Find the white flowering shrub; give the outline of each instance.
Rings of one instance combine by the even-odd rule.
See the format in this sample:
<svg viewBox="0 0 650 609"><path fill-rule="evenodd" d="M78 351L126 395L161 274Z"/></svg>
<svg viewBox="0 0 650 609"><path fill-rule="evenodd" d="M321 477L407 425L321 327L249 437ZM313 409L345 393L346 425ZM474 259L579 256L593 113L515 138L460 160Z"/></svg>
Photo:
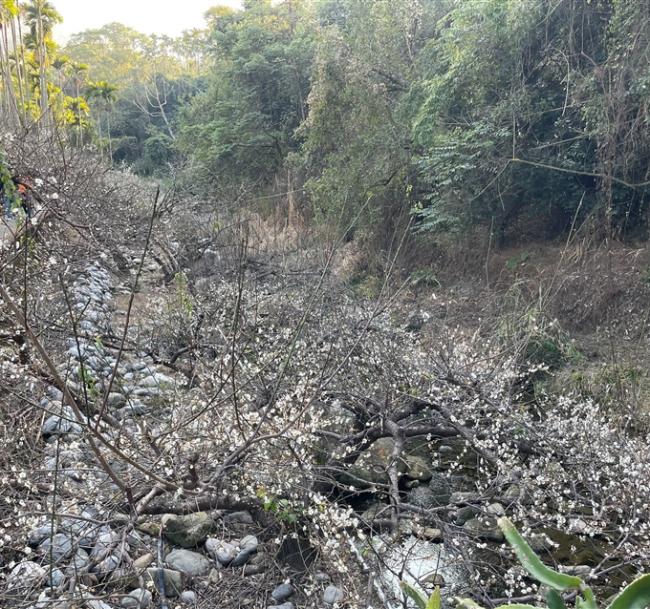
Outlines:
<svg viewBox="0 0 650 609"><path fill-rule="evenodd" d="M99 170L90 155L63 161L38 149L25 151L7 149L37 179L48 214L29 236L1 254L2 287L9 299L0 303L0 408L2 499L0 510L0 580L7 606L38 597L37 590L10 593L9 573L32 553L25 536L41 524L81 515L91 496L100 513L89 516L135 546L132 534L160 514L246 509L265 525L259 534L270 565L265 579L214 580L206 584L223 606L257 587L260 606L267 600L261 581L284 579L284 557L294 545L306 556L299 574L302 607L320 607L324 574L344 590L346 607L406 606L400 580L427 590L442 584L443 597L470 593L478 602L537 602L540 591L507 550L495 521L506 514L521 528L545 561L565 571L578 570L596 590L612 591L648 568L650 558L647 420L576 395L529 396L529 380L549 368L543 361L527 364L523 345L531 330L500 332L498 325L475 332L431 322L419 332L400 324L400 301L368 302L349 296L331 275L322 253L276 255L256 248L240 223L225 231L204 205L180 206L163 198L152 213L153 190L132 176ZM110 283L110 326L90 333L81 326L88 303L74 301L89 264ZM60 384L68 388L78 413L56 408L47 391ZM124 406L121 394L139 373L151 386L138 386L143 396ZM82 369L78 355L90 345L100 374ZM68 434L42 433L43 423L60 414ZM95 577L89 584L108 597L114 593L108 578ZM562 335L545 323L540 335ZM212 263L197 263L209 249Z"/></svg>

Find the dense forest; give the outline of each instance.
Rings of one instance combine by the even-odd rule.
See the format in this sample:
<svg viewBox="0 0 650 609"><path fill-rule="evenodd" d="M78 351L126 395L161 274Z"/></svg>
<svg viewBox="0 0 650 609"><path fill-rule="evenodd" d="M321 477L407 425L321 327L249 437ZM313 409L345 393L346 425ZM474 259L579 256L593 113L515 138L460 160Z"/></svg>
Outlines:
<svg viewBox="0 0 650 609"><path fill-rule="evenodd" d="M650 606L650 101L650 2L643 0L243 0L238 8L216 4L194 28L176 36L142 33L118 21L57 39L57 0L0 0L0 606L12 609L171 609L176 607L278 609L644 609Z"/></svg>
<svg viewBox="0 0 650 609"><path fill-rule="evenodd" d="M311 221L346 226L355 218L354 229L383 240L407 222L415 233L465 233L479 227L491 229L496 243L504 244L523 239L556 237L586 223L602 236L645 236L647 229L648 166L649 6L643 1L399 0L388 2L334 0L269 2L250 0L240 11L218 6L208 12L205 26L175 38L144 35L118 23L74 35L62 48L54 45L50 34L58 15L46 2L42 29L27 15L24 51L11 55L11 37L5 28L4 107L37 117L45 94L57 121L67 125L76 144L94 143L113 159L143 175L179 180L184 188L245 206L264 196L267 210L290 203ZM5 21L12 25L12 2L5 2Z"/></svg>

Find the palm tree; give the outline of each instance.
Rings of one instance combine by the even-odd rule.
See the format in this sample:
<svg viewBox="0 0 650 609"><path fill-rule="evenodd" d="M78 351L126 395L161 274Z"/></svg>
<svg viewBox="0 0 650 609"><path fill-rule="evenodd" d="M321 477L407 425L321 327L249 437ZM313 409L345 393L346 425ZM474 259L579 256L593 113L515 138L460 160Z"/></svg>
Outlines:
<svg viewBox="0 0 650 609"><path fill-rule="evenodd" d="M89 113L89 107L85 98L81 97L72 98L70 97L65 97L66 123L77 128L77 146L81 146L83 142L83 129L89 125L86 119Z"/></svg>
<svg viewBox="0 0 650 609"><path fill-rule="evenodd" d="M88 65L81 63L71 63L71 74L75 92L75 100L82 100L81 93L81 87L88 69ZM78 143L82 142L83 138L83 125L81 119L76 122L79 130L78 133ZM84 101L87 110L87 104L84 99Z"/></svg>
<svg viewBox="0 0 650 609"><path fill-rule="evenodd" d="M3 86L3 104L8 117L9 123L17 127L20 123L17 100L14 88L13 78L10 60L11 60L9 40L9 32L11 32L12 43L14 54L16 50L17 43L15 29L18 10L15 0L0 0L0 74ZM20 73L18 68L15 73L20 87Z"/></svg>
<svg viewBox="0 0 650 609"><path fill-rule="evenodd" d="M47 123L51 122L48 111L49 105L46 76L46 71L48 63L48 44L52 44L52 31L55 24L62 22L62 18L49 0L30 0L25 7L25 22L36 50L36 55L39 71L40 106L42 115Z"/></svg>
<svg viewBox="0 0 650 609"><path fill-rule="evenodd" d="M106 116L107 126L107 134L109 145L109 157L112 161L112 145L111 130L110 115L113 103L117 100L116 94L118 87L105 81L99 81L88 84L87 93L90 98L98 99L102 104ZM101 141L101 114L98 119L98 125L99 137Z"/></svg>
<svg viewBox="0 0 650 609"><path fill-rule="evenodd" d="M71 62L70 58L65 55L57 55L52 62L52 67L56 74L58 82L57 84L59 88L63 90L65 86L67 80L65 72L67 67L69 66Z"/></svg>

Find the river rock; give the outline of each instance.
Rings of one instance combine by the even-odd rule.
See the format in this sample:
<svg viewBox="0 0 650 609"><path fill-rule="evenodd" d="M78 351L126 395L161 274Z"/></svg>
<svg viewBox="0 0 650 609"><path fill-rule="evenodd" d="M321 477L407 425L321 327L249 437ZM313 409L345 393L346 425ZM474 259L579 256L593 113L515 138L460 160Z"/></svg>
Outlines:
<svg viewBox="0 0 650 609"><path fill-rule="evenodd" d="M152 605L152 595L150 591L143 588L137 588L129 593L129 595L121 599L121 607L128 609L146 609Z"/></svg>
<svg viewBox="0 0 650 609"><path fill-rule="evenodd" d="M111 554L96 564L92 570L100 577L104 577L110 574L118 568L121 562L121 558L115 554Z"/></svg>
<svg viewBox="0 0 650 609"><path fill-rule="evenodd" d="M79 548L65 570L67 576L72 577L78 577L80 573L86 572L90 562L90 558L87 552L83 549Z"/></svg>
<svg viewBox="0 0 650 609"><path fill-rule="evenodd" d="M434 587L444 587L446 584L444 577L440 574L436 572L433 572L420 579L422 584L427 584Z"/></svg>
<svg viewBox="0 0 650 609"><path fill-rule="evenodd" d="M267 607L267 609L295 609L295 607L294 603L290 602L286 602L279 605L272 605Z"/></svg>
<svg viewBox="0 0 650 609"><path fill-rule="evenodd" d="M51 523L46 523L32 530L28 535L28 544L33 547L37 546L45 539L50 537L57 532L56 526Z"/></svg>
<svg viewBox="0 0 650 609"><path fill-rule="evenodd" d="M477 506L469 505L459 507L456 511L455 518L455 522L458 526L462 526L468 521L480 514L480 510Z"/></svg>
<svg viewBox="0 0 650 609"><path fill-rule="evenodd" d="M196 593L193 591L184 591L180 597L181 602L187 605L195 605L198 599Z"/></svg>
<svg viewBox="0 0 650 609"><path fill-rule="evenodd" d="M247 511L237 511L226 514L223 519L225 524L229 525L236 524L243 524L252 525L254 522L252 515Z"/></svg>
<svg viewBox="0 0 650 609"><path fill-rule="evenodd" d="M225 541L212 538L207 538L205 545L206 551L222 565L226 566L232 562L237 556L239 552L238 548L234 545Z"/></svg>
<svg viewBox="0 0 650 609"><path fill-rule="evenodd" d="M69 408L65 408L62 415L52 415L46 419L42 426L41 432L44 437L57 436L61 436L69 434L81 434L82 428L75 420L74 414Z"/></svg>
<svg viewBox="0 0 650 609"><path fill-rule="evenodd" d="M133 567L136 569L144 569L148 567L153 561L154 557L152 553L148 553L139 557L133 561Z"/></svg>
<svg viewBox="0 0 650 609"><path fill-rule="evenodd" d="M160 373L156 373L143 378L139 382L140 387L147 388L157 388L165 386L174 386L174 379Z"/></svg>
<svg viewBox="0 0 650 609"><path fill-rule="evenodd" d="M120 535L108 527L103 527L100 531L91 552L91 558L96 559L102 559L111 552L112 549L117 547L120 542Z"/></svg>
<svg viewBox="0 0 650 609"><path fill-rule="evenodd" d="M48 573L47 582L47 587L57 588L62 585L65 580L65 574L58 568L54 568Z"/></svg>
<svg viewBox="0 0 650 609"><path fill-rule="evenodd" d="M113 609L112 607L102 600L98 599L92 599L86 601L85 605L86 609Z"/></svg>
<svg viewBox="0 0 650 609"><path fill-rule="evenodd" d="M504 507L501 503L495 502L487 506L486 510L490 515L496 517L494 518L499 518L505 516L506 512Z"/></svg>
<svg viewBox="0 0 650 609"><path fill-rule="evenodd" d="M449 504L451 496L451 488L449 482L443 474L437 473L433 473L428 485L420 485L409 491L408 496L408 501L420 507L429 508L441 507Z"/></svg>
<svg viewBox="0 0 650 609"><path fill-rule="evenodd" d="M98 519L99 511L92 506L86 506L82 511L79 518L71 517L66 517L61 519L60 528L65 532L71 535L76 541L78 546L84 548L92 548L96 541L98 534L102 529L96 524L88 520ZM76 461L83 461L85 457L81 453L76 459Z"/></svg>
<svg viewBox="0 0 650 609"><path fill-rule="evenodd" d="M279 585L272 591L271 595L274 601L280 603L286 600L294 594L294 590L293 586L289 583L286 582Z"/></svg>
<svg viewBox="0 0 650 609"><path fill-rule="evenodd" d="M345 482L359 488L366 488L375 484L387 484L389 481L387 470L392 459L392 455L394 447L394 442L392 438L380 438L372 444L370 448L362 453L355 463L350 467L348 476L345 476ZM398 468L401 474L405 471L405 467L404 463L401 459L398 464Z"/></svg>
<svg viewBox="0 0 650 609"><path fill-rule="evenodd" d="M41 566L35 562L31 561L26 561L20 563L13 568L9 574L8 581L10 588L29 588L37 586L46 577L46 570Z"/></svg>
<svg viewBox="0 0 650 609"><path fill-rule="evenodd" d="M419 532L419 536L424 539L430 541L434 543L441 543L443 540L443 534L442 530L437 528L431 527L423 527Z"/></svg>
<svg viewBox="0 0 650 609"><path fill-rule="evenodd" d="M325 590L323 594L323 602L327 605L332 605L337 604L342 602L345 596L344 592L339 588L330 584Z"/></svg>
<svg viewBox="0 0 650 609"><path fill-rule="evenodd" d="M187 550L181 549L176 549L169 553L165 558L165 562L171 567L191 577L195 577L207 574L211 566L209 560L201 554Z"/></svg>
<svg viewBox="0 0 650 609"><path fill-rule="evenodd" d="M115 392L111 392L106 399L107 404L109 407L113 407L118 408L126 403L126 397L121 393Z"/></svg>
<svg viewBox="0 0 650 609"><path fill-rule="evenodd" d="M57 533L51 538L47 538L41 542L38 548L41 554L54 563L57 563L66 558L72 555L74 551L72 539L67 534L61 533Z"/></svg>
<svg viewBox="0 0 650 609"><path fill-rule="evenodd" d="M406 455L404 459L406 466L406 476L414 480L423 481L423 482L431 479L433 474L432 465L430 461L423 457L418 455Z"/></svg>
<svg viewBox="0 0 650 609"><path fill-rule="evenodd" d="M480 540L498 542L504 542L504 535L500 528L494 522L484 522L478 518L472 518L463 524L463 528L466 532Z"/></svg>
<svg viewBox="0 0 650 609"><path fill-rule="evenodd" d="M241 539L239 543L240 551L230 565L233 567L238 567L244 565L257 550L259 543L256 537L252 535L248 535Z"/></svg>
<svg viewBox="0 0 650 609"><path fill-rule="evenodd" d="M196 547L204 543L214 528L214 521L209 513L205 512L197 512L197 513L180 516L174 515L165 515L162 520L163 528L163 535L171 542L176 545L186 548Z"/></svg>
<svg viewBox="0 0 650 609"><path fill-rule="evenodd" d="M146 572L148 579L152 582L159 594L160 594L159 581L159 575L162 571L162 576L164 581L165 595L169 597L178 597L183 591L186 578L182 572L169 569L148 568Z"/></svg>

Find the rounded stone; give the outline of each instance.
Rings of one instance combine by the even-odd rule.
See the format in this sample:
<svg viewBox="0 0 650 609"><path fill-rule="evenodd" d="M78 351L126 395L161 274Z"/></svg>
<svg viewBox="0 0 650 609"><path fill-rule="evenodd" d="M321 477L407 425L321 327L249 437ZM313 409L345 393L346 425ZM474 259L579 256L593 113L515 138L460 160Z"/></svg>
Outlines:
<svg viewBox="0 0 650 609"><path fill-rule="evenodd" d="M228 542L212 538L209 538L205 544L206 551L222 565L226 566L234 560L238 554L238 550L236 546Z"/></svg>
<svg viewBox="0 0 650 609"><path fill-rule="evenodd" d="M276 587L271 594L273 600L280 603L286 600L294 594L294 590L293 586L289 583L285 582Z"/></svg>
<svg viewBox="0 0 650 609"><path fill-rule="evenodd" d="M171 567L191 577L203 576L209 572L211 567L210 562L204 555L184 549L176 549L169 553L165 558L165 562Z"/></svg>
<svg viewBox="0 0 650 609"><path fill-rule="evenodd" d="M138 588L129 593L130 594L121 600L121 606L126 609L147 609L151 606L153 598L151 592L143 588Z"/></svg>
<svg viewBox="0 0 650 609"><path fill-rule="evenodd" d="M180 597L181 602L187 605L195 605L198 599L196 593L193 591L184 591Z"/></svg>
<svg viewBox="0 0 650 609"><path fill-rule="evenodd" d="M327 605L333 605L342 602L345 596L344 592L339 588L335 586L331 585L325 589L323 596L323 602Z"/></svg>

